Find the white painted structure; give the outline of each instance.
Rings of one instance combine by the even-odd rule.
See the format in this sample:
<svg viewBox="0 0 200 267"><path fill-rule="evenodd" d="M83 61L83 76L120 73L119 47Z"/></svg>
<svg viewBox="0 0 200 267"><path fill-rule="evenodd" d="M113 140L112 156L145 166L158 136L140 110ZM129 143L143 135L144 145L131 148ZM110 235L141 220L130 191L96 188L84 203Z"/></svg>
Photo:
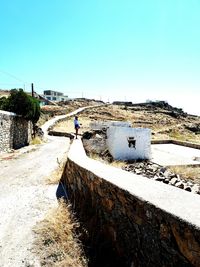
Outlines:
<svg viewBox="0 0 200 267"><path fill-rule="evenodd" d="M44 97L49 100L52 101L56 102L69 100L68 96L66 96L61 92L59 92L51 90L45 90L44 93L43 97Z"/></svg>
<svg viewBox="0 0 200 267"><path fill-rule="evenodd" d="M101 121L95 121L90 123L90 128L93 130L101 130L105 129L105 130L110 127L112 126L125 127L131 127L131 123L126 121L103 121L105 122Z"/></svg>
<svg viewBox="0 0 200 267"><path fill-rule="evenodd" d="M124 127L120 127L110 126L107 130L107 144L110 154L112 155L114 159L119 160L125 160L146 159L150 159L151 155L151 133L150 129L146 128L138 128Z"/></svg>

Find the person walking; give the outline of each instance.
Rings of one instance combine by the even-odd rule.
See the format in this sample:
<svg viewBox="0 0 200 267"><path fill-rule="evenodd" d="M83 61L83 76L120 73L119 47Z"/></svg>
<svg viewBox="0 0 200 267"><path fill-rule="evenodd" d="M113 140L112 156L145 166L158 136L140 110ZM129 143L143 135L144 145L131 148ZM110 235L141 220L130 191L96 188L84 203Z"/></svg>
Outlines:
<svg viewBox="0 0 200 267"><path fill-rule="evenodd" d="M75 132L76 138L76 140L78 135L78 131L80 128L80 124L78 120L78 116L75 116L74 123Z"/></svg>

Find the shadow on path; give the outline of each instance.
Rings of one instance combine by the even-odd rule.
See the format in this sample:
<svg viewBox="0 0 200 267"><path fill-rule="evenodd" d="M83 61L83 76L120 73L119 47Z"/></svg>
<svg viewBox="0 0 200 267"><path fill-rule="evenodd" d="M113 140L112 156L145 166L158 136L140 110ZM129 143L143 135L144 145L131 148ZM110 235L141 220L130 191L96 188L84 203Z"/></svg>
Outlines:
<svg viewBox="0 0 200 267"><path fill-rule="evenodd" d="M67 202L69 198L68 197L67 191L65 185L62 181L60 181L57 188L56 192L56 196L59 201L61 198L64 199L65 202Z"/></svg>

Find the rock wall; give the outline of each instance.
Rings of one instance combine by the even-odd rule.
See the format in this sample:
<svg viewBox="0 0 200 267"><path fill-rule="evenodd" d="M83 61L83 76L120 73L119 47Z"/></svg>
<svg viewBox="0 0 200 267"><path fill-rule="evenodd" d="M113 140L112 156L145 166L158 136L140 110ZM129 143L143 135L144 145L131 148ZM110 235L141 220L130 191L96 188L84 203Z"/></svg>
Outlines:
<svg viewBox="0 0 200 267"><path fill-rule="evenodd" d="M14 120L13 138L13 148L16 149L20 148L21 147L25 146L29 144L31 140L32 128L32 124L31 122L24 119L20 117L16 116Z"/></svg>
<svg viewBox="0 0 200 267"><path fill-rule="evenodd" d="M91 258L89 266L150 267L160 266L167 267L171 267L200 266L200 219L199 212L200 198L196 195L143 177L128 173L119 169L105 165L101 163L86 157L82 148L79 140L73 142L68 156L68 160L62 178L66 185L70 201L83 227L89 232L85 236L85 246Z"/></svg>
<svg viewBox="0 0 200 267"><path fill-rule="evenodd" d="M9 112L5 111L0 111L0 152L7 152L11 150L12 149L16 149L26 145L30 142L31 138L32 128L31 122L29 122L18 116L14 113Z"/></svg>

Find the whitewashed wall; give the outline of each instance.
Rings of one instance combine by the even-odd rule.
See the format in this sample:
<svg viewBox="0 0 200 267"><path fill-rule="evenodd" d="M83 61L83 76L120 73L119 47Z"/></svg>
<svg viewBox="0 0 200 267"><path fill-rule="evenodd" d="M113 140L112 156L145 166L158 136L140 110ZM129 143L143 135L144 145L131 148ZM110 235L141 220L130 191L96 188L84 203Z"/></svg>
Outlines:
<svg viewBox="0 0 200 267"><path fill-rule="evenodd" d="M150 159L151 155L151 133L150 129L144 128L117 127L112 126L107 129L107 145L110 153L113 157L114 159L119 160L125 160L146 159ZM135 141L131 142L134 138ZM134 144L135 142L135 147L134 148ZM130 139L130 144L129 142Z"/></svg>
<svg viewBox="0 0 200 267"><path fill-rule="evenodd" d="M126 121L127 122L119 121L104 121L106 122L100 121L95 121L90 123L90 128L93 130L98 130L107 129L107 128L112 126L125 127L131 127L131 123Z"/></svg>

